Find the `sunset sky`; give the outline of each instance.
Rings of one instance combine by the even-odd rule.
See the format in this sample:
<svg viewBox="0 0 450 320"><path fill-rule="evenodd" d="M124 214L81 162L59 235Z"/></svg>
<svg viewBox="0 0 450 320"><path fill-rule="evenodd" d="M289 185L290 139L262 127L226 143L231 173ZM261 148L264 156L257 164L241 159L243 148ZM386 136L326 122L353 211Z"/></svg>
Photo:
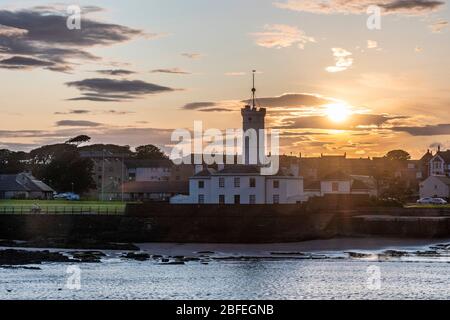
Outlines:
<svg viewBox="0 0 450 320"><path fill-rule="evenodd" d="M281 129L283 153L295 152L310 156L326 153L363 157L384 155L388 150L402 148L417 157L439 144L450 149L450 5L444 0L225 0L82 1L78 2L0 1L0 149L29 150L39 145L60 142L78 134L90 134L93 143L113 143L134 146L151 143L168 148L172 129L192 128L194 120L203 120L206 128L239 128L241 124L240 108L251 95L251 70L257 69L257 93L259 105L268 109L268 125ZM82 6L81 30L69 30L66 26L66 7L73 4ZM382 7L381 30L368 30L366 8L373 3Z"/></svg>

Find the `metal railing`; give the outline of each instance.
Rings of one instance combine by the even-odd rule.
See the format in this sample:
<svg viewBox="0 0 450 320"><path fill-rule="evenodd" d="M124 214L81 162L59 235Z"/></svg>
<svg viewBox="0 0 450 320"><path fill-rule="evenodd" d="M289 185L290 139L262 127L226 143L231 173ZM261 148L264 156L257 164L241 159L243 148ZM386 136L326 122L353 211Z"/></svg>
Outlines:
<svg viewBox="0 0 450 320"><path fill-rule="evenodd" d="M43 206L38 208L31 206L0 206L0 214L41 214L56 215L60 214L73 215L90 215L88 214L97 215L121 215L125 213L125 207L91 206Z"/></svg>

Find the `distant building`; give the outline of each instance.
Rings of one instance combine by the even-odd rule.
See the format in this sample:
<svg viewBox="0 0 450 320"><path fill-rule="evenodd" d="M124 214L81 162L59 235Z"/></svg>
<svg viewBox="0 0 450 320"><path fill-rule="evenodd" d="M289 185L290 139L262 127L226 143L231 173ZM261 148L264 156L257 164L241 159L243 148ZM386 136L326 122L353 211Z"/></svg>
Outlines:
<svg viewBox="0 0 450 320"><path fill-rule="evenodd" d="M40 199L44 200L53 198L54 191L51 187L39 180L34 177L28 173L22 173L18 174L12 174L0 175L0 199Z"/></svg>
<svg viewBox="0 0 450 320"><path fill-rule="evenodd" d="M430 176L450 176L450 150L445 151L441 151L439 147L438 151L435 156L431 158L429 166L430 168Z"/></svg>
<svg viewBox="0 0 450 320"><path fill-rule="evenodd" d="M450 197L450 178L446 176L431 176L420 184L420 198L433 197L437 197L449 199Z"/></svg>
<svg viewBox="0 0 450 320"><path fill-rule="evenodd" d="M102 151L83 151L79 153L82 158L88 158L92 160L94 165L93 168L92 177L96 185L95 189L90 190L88 197L104 200L114 200L113 195L121 192L121 187L127 176L127 170L124 164L125 160L131 155L127 154L121 154L110 152L106 150Z"/></svg>
<svg viewBox="0 0 450 320"><path fill-rule="evenodd" d="M339 171L336 171L319 180L313 181L309 181L305 183L305 194L309 197L321 197L329 195L359 195L378 196L375 179L369 176L353 175L349 175Z"/></svg>
<svg viewBox="0 0 450 320"><path fill-rule="evenodd" d="M147 182L142 182L132 181L126 183L123 185L124 199L126 201L145 201L168 202L171 197L179 195L185 195L189 194L189 183L186 181L169 181ZM122 195L116 194L117 198Z"/></svg>
<svg viewBox="0 0 450 320"><path fill-rule="evenodd" d="M148 182L169 181L172 175L172 167L175 165L169 160L146 160L130 159L125 161L125 165L127 170L127 181Z"/></svg>

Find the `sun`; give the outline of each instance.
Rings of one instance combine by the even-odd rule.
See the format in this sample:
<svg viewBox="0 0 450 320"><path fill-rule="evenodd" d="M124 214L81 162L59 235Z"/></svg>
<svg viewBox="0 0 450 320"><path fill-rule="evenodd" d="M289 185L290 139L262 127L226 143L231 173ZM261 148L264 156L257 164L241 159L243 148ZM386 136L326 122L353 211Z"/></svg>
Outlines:
<svg viewBox="0 0 450 320"><path fill-rule="evenodd" d="M339 123L343 122L347 120L351 114L351 112L348 106L348 105L341 103L334 103L336 104L331 104L327 105L325 112L327 116L331 121Z"/></svg>

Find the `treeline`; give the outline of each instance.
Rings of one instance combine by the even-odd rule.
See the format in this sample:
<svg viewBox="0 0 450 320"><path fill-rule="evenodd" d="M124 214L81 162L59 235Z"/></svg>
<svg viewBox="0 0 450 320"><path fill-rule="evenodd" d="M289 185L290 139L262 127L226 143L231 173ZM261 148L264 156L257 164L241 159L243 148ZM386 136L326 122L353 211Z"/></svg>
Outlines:
<svg viewBox="0 0 450 320"><path fill-rule="evenodd" d="M111 144L97 144L81 146L91 140L88 136L82 135L68 140L64 143L59 144L47 145L37 148L29 152L17 151L13 151L6 149L0 149L0 174L15 174L27 171L32 173L37 178L43 181L59 192L64 192L73 190L77 193L84 193L96 186L92 176L94 164L92 160L88 158L81 158L80 152L104 152L125 155L133 159L148 159L152 160L167 159L167 156L157 147L153 145L146 145L138 147L133 152L129 146L122 146Z"/></svg>

